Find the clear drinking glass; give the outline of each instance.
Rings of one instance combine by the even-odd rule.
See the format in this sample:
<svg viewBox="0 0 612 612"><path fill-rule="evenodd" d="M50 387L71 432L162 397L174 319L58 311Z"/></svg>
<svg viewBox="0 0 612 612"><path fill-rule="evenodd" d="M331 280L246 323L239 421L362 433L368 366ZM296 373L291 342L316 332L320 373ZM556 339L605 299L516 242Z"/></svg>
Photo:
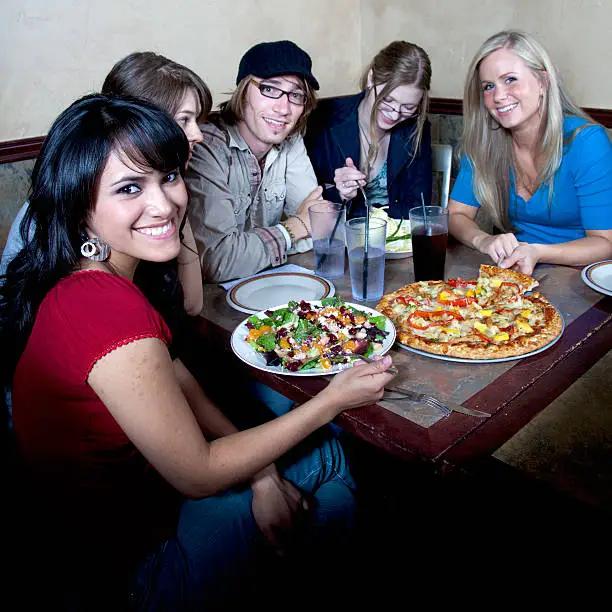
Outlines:
<svg viewBox="0 0 612 612"><path fill-rule="evenodd" d="M315 274L330 279L343 277L345 266L345 225L346 211L344 205L336 203L323 203L314 205L309 208L309 215L311 226L311 233L313 241L314 264Z"/></svg>
<svg viewBox="0 0 612 612"><path fill-rule="evenodd" d="M357 217L346 222L346 233L352 294L353 298L358 301L378 301L382 297L384 288L385 244L386 234L386 220L379 218L370 218L367 245L366 241L366 217Z"/></svg>

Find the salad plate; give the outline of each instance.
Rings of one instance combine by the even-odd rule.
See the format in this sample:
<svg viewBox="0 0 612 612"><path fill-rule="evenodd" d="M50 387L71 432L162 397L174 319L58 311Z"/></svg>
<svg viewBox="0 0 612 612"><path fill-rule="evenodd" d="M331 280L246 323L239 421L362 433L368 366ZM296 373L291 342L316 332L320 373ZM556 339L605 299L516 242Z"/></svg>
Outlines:
<svg viewBox="0 0 612 612"><path fill-rule="evenodd" d="M366 356L383 355L394 345L397 331L389 318L372 308L347 302L338 297L330 297L322 300L294 301L259 312L241 322L234 330L231 337L231 348L239 359L257 369L278 374L294 376L318 376L335 374L351 366L358 358L343 354L343 352L363 352Z"/></svg>

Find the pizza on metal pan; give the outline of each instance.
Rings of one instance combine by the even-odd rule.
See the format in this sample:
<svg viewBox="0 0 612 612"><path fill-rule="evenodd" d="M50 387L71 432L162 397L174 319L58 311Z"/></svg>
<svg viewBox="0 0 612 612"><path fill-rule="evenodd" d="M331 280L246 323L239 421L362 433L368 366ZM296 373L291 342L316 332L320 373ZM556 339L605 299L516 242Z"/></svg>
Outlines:
<svg viewBox="0 0 612 612"><path fill-rule="evenodd" d="M493 359L523 355L548 345L561 334L563 327L561 315L541 293L531 292L539 283L532 277L515 271L482 264L477 280L451 279L444 281L421 281L410 284L383 296L376 309L390 318L396 327L398 340L404 345L435 354L468 359Z"/></svg>

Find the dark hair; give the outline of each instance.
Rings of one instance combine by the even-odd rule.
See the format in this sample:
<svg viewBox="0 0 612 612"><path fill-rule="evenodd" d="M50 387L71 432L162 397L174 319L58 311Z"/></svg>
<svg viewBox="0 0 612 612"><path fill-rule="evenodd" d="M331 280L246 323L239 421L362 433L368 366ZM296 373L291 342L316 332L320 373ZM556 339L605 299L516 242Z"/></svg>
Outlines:
<svg viewBox="0 0 612 612"><path fill-rule="evenodd" d="M14 370L28 339L40 304L50 289L77 268L83 239L83 222L95 205L99 181L109 155L114 150L119 150L139 167L165 172L185 168L190 148L184 133L165 111L144 100L92 94L77 100L56 119L44 141L34 167L28 208L21 230L24 247L10 263L0 288L0 381L7 386L11 384ZM151 264L143 271L145 294L155 307L176 309L176 299L182 307L182 294L175 267L170 263L157 266ZM30 237L30 226L35 228Z"/></svg>
<svg viewBox="0 0 612 612"><path fill-rule="evenodd" d="M212 95L205 82L192 70L161 55L151 52L134 52L117 62L106 77L102 87L102 94L139 97L149 100L161 107L172 115L176 114L187 90L191 87L195 92L200 102L200 114L197 120L204 122L212 107Z"/></svg>

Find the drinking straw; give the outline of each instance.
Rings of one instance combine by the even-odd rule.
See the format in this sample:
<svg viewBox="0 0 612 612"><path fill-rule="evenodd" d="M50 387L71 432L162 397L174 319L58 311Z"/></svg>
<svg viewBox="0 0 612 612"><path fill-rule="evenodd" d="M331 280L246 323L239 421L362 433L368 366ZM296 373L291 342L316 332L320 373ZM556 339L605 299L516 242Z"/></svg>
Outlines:
<svg viewBox="0 0 612 612"><path fill-rule="evenodd" d="M369 240L370 209L370 205L363 189L361 189L365 200L365 228L364 249L362 293L364 301L367 301L368 270L369 264L368 260Z"/></svg>
<svg viewBox="0 0 612 612"><path fill-rule="evenodd" d="M421 192L421 200L424 219L425 235L429 235L428 221L427 219L426 208L425 206L423 192Z"/></svg>

